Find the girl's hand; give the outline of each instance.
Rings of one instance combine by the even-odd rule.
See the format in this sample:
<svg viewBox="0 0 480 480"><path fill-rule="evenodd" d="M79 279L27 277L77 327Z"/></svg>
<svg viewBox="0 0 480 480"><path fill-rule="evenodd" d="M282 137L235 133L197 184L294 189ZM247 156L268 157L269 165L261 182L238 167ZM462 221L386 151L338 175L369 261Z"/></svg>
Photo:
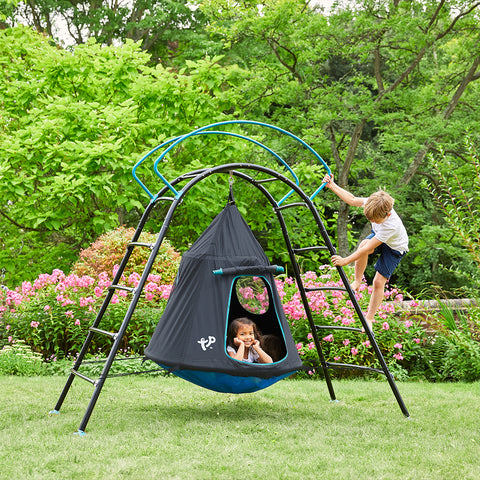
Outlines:
<svg viewBox="0 0 480 480"><path fill-rule="evenodd" d="M246 349L245 343L237 337L234 337L233 342L236 347L237 345L237 349L235 353L231 352L228 352L230 356L237 360L243 360Z"/></svg>
<svg viewBox="0 0 480 480"><path fill-rule="evenodd" d="M258 363L273 363L273 361L271 357L261 348L259 340L255 339L252 343L252 345L251 345L258 355Z"/></svg>

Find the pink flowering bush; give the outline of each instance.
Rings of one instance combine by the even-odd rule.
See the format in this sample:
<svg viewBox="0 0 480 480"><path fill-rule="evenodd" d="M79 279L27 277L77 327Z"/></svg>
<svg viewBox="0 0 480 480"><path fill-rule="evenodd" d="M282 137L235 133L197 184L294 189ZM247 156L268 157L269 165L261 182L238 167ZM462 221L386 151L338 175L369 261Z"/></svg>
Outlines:
<svg viewBox="0 0 480 480"><path fill-rule="evenodd" d="M133 238L135 231L133 227L120 226L116 229L103 234L87 248L80 252L79 258L73 267L72 272L79 276L89 275L95 277L103 272L112 272L116 265L120 264L126 252L127 245ZM150 273L154 274L161 284L169 284L173 283L182 256L171 245L168 240L164 240L162 244ZM136 272L142 272L151 252L150 248L138 247L133 249L124 272L126 276ZM151 233L143 232L139 241L143 243L154 244L157 236Z"/></svg>
<svg viewBox="0 0 480 480"><path fill-rule="evenodd" d="M42 274L33 282L25 282L14 290L0 290L0 346L22 340L46 359L64 358L79 351L102 303L113 277L104 272L95 277L85 275L81 276L75 274L65 275L61 270L55 270L50 274ZM170 292L171 286L158 284L160 276L150 275L144 293L143 299L137 307L124 340L131 352L143 352L143 347L148 343L159 317L159 311L163 310ZM100 324L100 328L107 331L117 332L130 302L130 293L122 290L117 290ZM92 344L92 351L109 350L113 339L103 335L95 335ZM138 274L134 272L121 280L123 285L136 287L140 278Z"/></svg>
<svg viewBox="0 0 480 480"><path fill-rule="evenodd" d="M397 375L423 368L422 346L426 341L426 333L417 319L403 319L396 315L395 306L398 302L403 301L403 296L395 289L386 289L384 302L377 313L373 329L378 344L387 364ZM321 374L319 367L318 353L313 340L313 335L294 279L277 280L277 285L298 351L304 363L311 366L309 375ZM338 330L319 329L317 332L326 361L381 368L366 333ZM311 311L316 325L363 328L347 292L337 290L307 292ZM320 268L320 276L314 272L306 272L302 278L305 287L343 287L337 271L326 265ZM372 288L363 284L355 295L362 310L366 311ZM332 374L343 376L354 374L355 370L333 370Z"/></svg>
<svg viewBox="0 0 480 480"><path fill-rule="evenodd" d="M96 316L118 267L116 265L110 275L104 271L95 276L68 274L56 269L50 274L42 274L33 282L25 282L14 290L0 290L0 347L22 341L49 361L72 356L78 353ZM377 342L390 369L398 376L424 369L426 361L423 357L424 346L429 341L417 318L397 316L395 307L404 297L395 289L386 289L384 302L378 311L373 328ZM122 346L123 351L140 354L148 343L168 299L171 285L163 285L161 275L151 274L144 288L141 303L137 306ZM307 320L304 307L294 279L287 277L278 277L276 283L297 349L304 363L310 367L306 375L316 377L322 374L312 330ZM360 332L320 329L317 332L327 361L380 368L367 335ZM346 291L331 290L307 293L316 325L354 327L362 327ZM253 312L262 312L269 306L264 282L253 276L249 281L237 283L237 293L246 309ZM100 325L100 329L117 332L130 302L130 293L117 289ZM302 276L305 287L343 287L337 271L329 266L322 266L319 274L308 272ZM112 342L111 338L95 334L90 352L108 352ZM362 310L366 310L370 294L369 287L364 283L356 295ZM121 285L137 287L141 275L133 272L122 276ZM351 375L355 370L331 370L337 376Z"/></svg>

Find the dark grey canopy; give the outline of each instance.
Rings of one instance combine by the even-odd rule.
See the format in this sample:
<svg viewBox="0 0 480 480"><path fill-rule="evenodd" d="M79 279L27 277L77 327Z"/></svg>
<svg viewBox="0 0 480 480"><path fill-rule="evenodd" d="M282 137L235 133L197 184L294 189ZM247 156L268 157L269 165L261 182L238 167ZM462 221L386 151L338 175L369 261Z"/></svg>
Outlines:
<svg viewBox="0 0 480 480"><path fill-rule="evenodd" d="M271 265L266 255L234 203L230 202L183 256L167 306L145 351L146 357L182 376L183 371L195 371L195 377L201 372L216 372L236 377L283 378L303 367L290 332L273 276L277 268ZM226 353L226 333L229 322L238 317L248 317L256 323L263 335L274 335L280 339L283 352L279 360L271 364L251 364L233 359ZM245 277L262 278L268 293L268 307L264 313L256 314L244 309L237 295L236 282Z"/></svg>

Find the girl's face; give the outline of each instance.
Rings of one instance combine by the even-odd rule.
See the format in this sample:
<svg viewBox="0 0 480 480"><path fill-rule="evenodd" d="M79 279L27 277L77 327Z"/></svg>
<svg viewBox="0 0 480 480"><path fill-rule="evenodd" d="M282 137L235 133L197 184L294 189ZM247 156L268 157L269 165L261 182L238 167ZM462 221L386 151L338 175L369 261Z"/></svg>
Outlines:
<svg viewBox="0 0 480 480"><path fill-rule="evenodd" d="M242 324L238 328L236 336L239 340L243 341L246 347L250 347L255 339L253 327L254 326Z"/></svg>

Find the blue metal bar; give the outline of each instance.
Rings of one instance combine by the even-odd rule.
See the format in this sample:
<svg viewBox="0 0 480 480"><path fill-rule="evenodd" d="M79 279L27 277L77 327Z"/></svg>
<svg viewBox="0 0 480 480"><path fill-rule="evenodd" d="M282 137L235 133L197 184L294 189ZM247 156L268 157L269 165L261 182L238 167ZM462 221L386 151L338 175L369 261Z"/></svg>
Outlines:
<svg viewBox="0 0 480 480"><path fill-rule="evenodd" d="M245 136L231 132L206 130L214 126L213 124L209 126L200 128L185 135L177 138L173 141L169 147L164 150L162 154L158 157L154 164L154 171L165 184L172 190L172 189L158 170L158 165L168 153L170 151L180 143L191 137L206 134L216 134L232 136L251 142L263 148L274 156L292 175L295 181L296 185L299 185L299 181L297 176L284 160L272 150L261 143L255 140ZM292 191L283 198L286 198L294 192ZM178 192L173 192L177 195L178 195Z"/></svg>
<svg viewBox="0 0 480 480"><path fill-rule="evenodd" d="M230 121L227 121L215 123L201 128L196 131L205 130L214 127L223 125L234 124L246 124L257 125L273 129L282 133L292 138L297 141L301 144L308 150L317 158L327 171L327 175L331 175L331 170L319 154L309 145L301 139L290 132L275 126L261 122L256 121L244 120L234 120ZM312 200L316 197L321 190L325 187L326 183L322 183L319 187L310 198ZM280 205L293 193L293 189L282 199L277 204Z"/></svg>
<svg viewBox="0 0 480 480"><path fill-rule="evenodd" d="M297 176L284 160L272 150L259 142L243 135L237 134L232 132L218 131L211 131L210 129L218 126L238 124L257 125L273 129L290 137L301 144L317 158L327 171L330 176L331 170L318 153L314 150L305 142L293 134L285 130L275 126L261 122L246 120L233 120L228 121L219 122L199 128L187 134L173 138L163 143L152 150L139 161L132 169L132 175L142 188L149 196L153 200L155 197L139 179L136 174L137 168L149 157L154 153L165 146L169 145L157 159L154 164L154 170L157 175L168 188L172 191L176 199L181 194L163 176L158 170L158 165L168 153L177 145L190 137L202 134L216 134L227 135L243 139L251 142L263 148L274 156L292 175L297 186L300 184ZM310 198L312 200L316 197L321 190L325 187L326 183L322 183ZM295 192L292 190L277 203L280 205L291 195Z"/></svg>
<svg viewBox="0 0 480 480"><path fill-rule="evenodd" d="M150 198L154 201L155 197L138 177L136 173L137 168L149 157L154 153L180 137L176 137L167 141L156 147L149 152L142 158L136 163L132 169L132 173L133 177ZM165 184L176 196L178 193L170 184L167 180L163 180Z"/></svg>
<svg viewBox="0 0 480 480"><path fill-rule="evenodd" d="M247 137L243 135L232 132L220 131L199 131L198 130L188 134L189 137L193 136L209 134L217 134L231 136L243 139L259 146L267 151L275 157L291 174L295 181L296 185L299 185L299 181L297 176L288 164L275 152L268 147L261 143L251 138ZM155 172L158 174L157 168L159 160L163 159L164 153L156 160L154 167L155 167ZM183 142L183 136L182 139Z"/></svg>
<svg viewBox="0 0 480 480"><path fill-rule="evenodd" d="M176 137L165 142L158 146L147 154L133 167L132 172L133 177L150 197L153 201L155 197L141 181L136 174L137 168L150 156L161 148L169 144L171 144L156 160L154 164L154 170L157 175L168 188L172 191L176 199L181 192L178 192L163 176L158 169L158 164L165 157L168 152L180 143L190 137L193 136L208 134L216 134L232 136L254 143L267 151L271 154L289 171L297 185L299 185L299 180L295 173L287 163L275 152L268 147L255 140L245 136L231 132L219 131L204 131L199 129L188 134ZM286 198L294 191L291 191L285 198Z"/></svg>

